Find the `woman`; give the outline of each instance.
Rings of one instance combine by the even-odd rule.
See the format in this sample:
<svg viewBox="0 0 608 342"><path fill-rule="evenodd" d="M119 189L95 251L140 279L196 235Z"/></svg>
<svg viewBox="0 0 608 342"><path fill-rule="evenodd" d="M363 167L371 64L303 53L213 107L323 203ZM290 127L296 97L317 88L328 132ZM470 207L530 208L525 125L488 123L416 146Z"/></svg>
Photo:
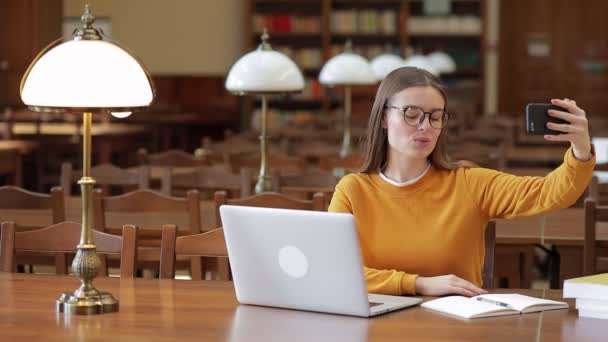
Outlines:
<svg viewBox="0 0 608 342"><path fill-rule="evenodd" d="M481 274L484 257L484 228L490 219L534 215L567 207L575 202L590 181L595 162L591 149L587 120L584 112L571 100L551 100L552 104L565 108L568 112L550 111L549 115L566 120L569 124L549 123L547 127L567 134L544 136L549 141L569 141L571 145L565 155L563 164L545 177L519 177L484 168L472 167L466 163L452 163L447 160L442 143L447 133L443 129L447 122L447 98L438 80L428 72L416 68L406 67L395 70L386 77L379 87L369 120L362 172L344 177L337 186L328 211L353 213L357 225L365 267L365 273L369 292L397 295L437 295L456 294L468 296L483 294Z"/></svg>

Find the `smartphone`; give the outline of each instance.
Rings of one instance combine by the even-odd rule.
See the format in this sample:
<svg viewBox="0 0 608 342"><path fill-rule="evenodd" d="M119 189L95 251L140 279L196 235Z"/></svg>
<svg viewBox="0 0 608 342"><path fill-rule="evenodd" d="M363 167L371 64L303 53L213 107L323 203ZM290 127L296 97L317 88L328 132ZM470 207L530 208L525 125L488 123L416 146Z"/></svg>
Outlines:
<svg viewBox="0 0 608 342"><path fill-rule="evenodd" d="M527 104L525 111L526 113L526 129L527 133L537 135L544 135L548 134L553 135L563 134L565 133L547 128L547 122L552 122L560 124L568 124L570 123L562 119L556 118L548 115L548 110L555 110L568 112L566 109L552 104L534 103Z"/></svg>

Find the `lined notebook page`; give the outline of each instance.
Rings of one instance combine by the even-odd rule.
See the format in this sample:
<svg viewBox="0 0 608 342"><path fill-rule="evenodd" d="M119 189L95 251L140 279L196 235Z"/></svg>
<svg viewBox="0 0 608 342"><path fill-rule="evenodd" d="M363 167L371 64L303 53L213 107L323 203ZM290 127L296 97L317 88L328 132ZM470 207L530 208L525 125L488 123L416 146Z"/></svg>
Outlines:
<svg viewBox="0 0 608 342"><path fill-rule="evenodd" d="M523 313L537 312L538 311L559 309L568 308L568 304L567 303L533 297L517 294L488 294L470 298L473 300L477 300L474 298L480 297L509 304L514 309Z"/></svg>

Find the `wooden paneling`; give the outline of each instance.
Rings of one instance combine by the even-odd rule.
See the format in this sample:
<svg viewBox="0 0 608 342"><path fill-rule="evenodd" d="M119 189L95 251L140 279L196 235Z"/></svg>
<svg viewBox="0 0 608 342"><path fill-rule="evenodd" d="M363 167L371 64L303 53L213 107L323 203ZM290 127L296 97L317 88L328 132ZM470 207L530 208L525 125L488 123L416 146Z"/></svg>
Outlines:
<svg viewBox="0 0 608 342"><path fill-rule="evenodd" d="M206 125L236 128L239 123L239 97L233 95L226 91L224 84L225 79L221 76L189 76L161 75L157 76L153 76L156 90L156 96L150 111L156 111L200 113L200 123Z"/></svg>
<svg viewBox="0 0 608 342"><path fill-rule="evenodd" d="M501 1L500 16L500 64L499 111L521 116L526 104L532 102L546 102L555 97L567 97L573 99L591 115L599 116L608 109L608 99L605 95L608 90L608 42L605 38L608 26L604 18L608 10L608 2L601 0L583 0L579 1L559 0L511 0ZM534 56L530 52L530 42L547 42L550 53L546 56Z"/></svg>
<svg viewBox="0 0 608 342"><path fill-rule="evenodd" d="M1 0L0 5L0 106L6 105L15 107L22 106L19 93L19 86L23 74L31 62L42 49L54 40L61 37L62 25L62 0L47 0L43 1L29 0Z"/></svg>

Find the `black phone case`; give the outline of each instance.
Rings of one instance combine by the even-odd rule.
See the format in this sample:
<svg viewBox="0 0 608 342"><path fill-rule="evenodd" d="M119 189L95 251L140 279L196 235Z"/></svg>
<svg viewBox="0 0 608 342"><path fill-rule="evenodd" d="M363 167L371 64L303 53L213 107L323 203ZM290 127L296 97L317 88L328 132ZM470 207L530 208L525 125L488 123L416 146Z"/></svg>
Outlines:
<svg viewBox="0 0 608 342"><path fill-rule="evenodd" d="M548 110L555 110L567 112L567 110L561 107L552 104L532 103L526 106L526 129L527 133L537 135L544 135L548 134L553 135L564 134L564 132L556 131L546 127L547 122L552 122L560 124L568 124L569 122L558 118L552 117L548 115Z"/></svg>

